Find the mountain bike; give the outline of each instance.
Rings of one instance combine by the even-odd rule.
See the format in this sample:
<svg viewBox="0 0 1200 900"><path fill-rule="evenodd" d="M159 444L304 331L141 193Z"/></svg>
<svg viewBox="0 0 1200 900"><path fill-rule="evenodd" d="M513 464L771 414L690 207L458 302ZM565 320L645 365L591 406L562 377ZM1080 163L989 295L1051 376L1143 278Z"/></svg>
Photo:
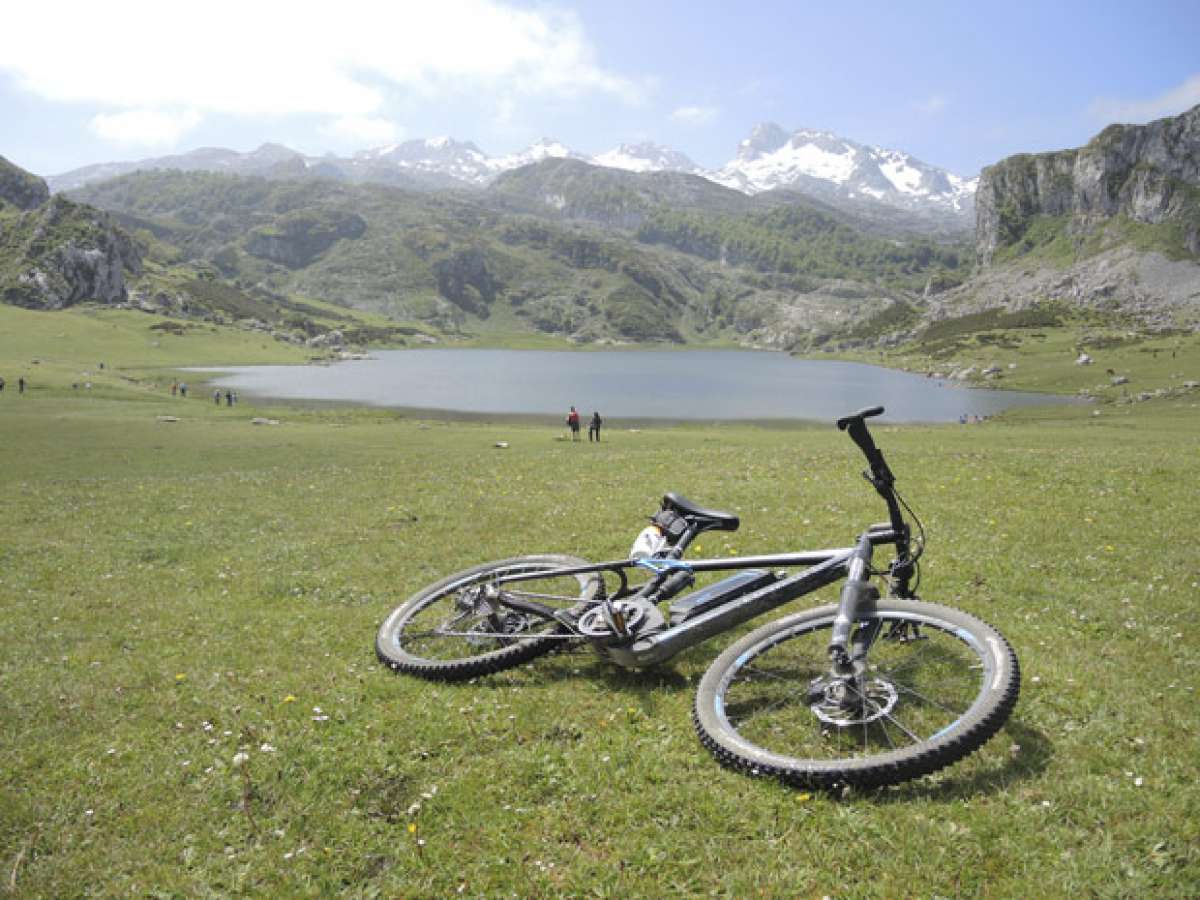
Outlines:
<svg viewBox="0 0 1200 900"><path fill-rule="evenodd" d="M976 750L1003 726L1018 699L1019 663L1010 643L994 628L968 613L918 599L919 561L926 545L923 525L895 487L895 479L865 420L885 412L879 405L836 420L868 459L864 476L887 505L888 521L868 526L849 547L763 555L684 560L687 547L703 532L738 530L738 515L697 505L678 493L667 493L627 559L596 563L565 555L532 555L490 562L450 576L419 591L390 614L379 629L375 646L380 660L398 672L445 681L468 679L516 666L559 647L587 644L616 665L632 669L655 665L696 644L844 578L838 603L795 612L747 633L718 656L699 682L692 719L701 741L722 764L753 775L772 776L799 787L884 786L932 773ZM881 569L872 564L876 547L893 546L895 556ZM694 591L697 575L714 571L734 573ZM886 582L886 597L871 581L878 576Z"/></svg>

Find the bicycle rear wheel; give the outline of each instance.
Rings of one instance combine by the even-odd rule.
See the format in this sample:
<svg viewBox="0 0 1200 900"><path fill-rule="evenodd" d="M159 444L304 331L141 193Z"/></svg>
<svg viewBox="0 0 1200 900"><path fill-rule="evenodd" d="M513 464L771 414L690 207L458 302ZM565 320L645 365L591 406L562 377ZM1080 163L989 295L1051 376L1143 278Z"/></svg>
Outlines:
<svg viewBox="0 0 1200 900"><path fill-rule="evenodd" d="M932 603L884 599L856 622L851 641L875 639L854 677L831 680L827 645L838 607L828 606L801 612L759 628L725 650L700 680L693 719L701 740L722 763L752 774L773 776L793 785L816 787L889 785L931 773L975 751L1003 725L1017 701L1020 677L1017 659L1010 645L994 628L965 613Z"/></svg>
<svg viewBox="0 0 1200 900"><path fill-rule="evenodd" d="M564 568L587 566L583 559L559 555L537 555L486 563L450 576L418 592L391 613L378 630L375 649L380 660L395 670L435 680L461 680L510 668L551 650L567 636L562 625L550 615L516 608L504 601L524 602L550 610L563 610L592 601L599 589L602 577L594 573L549 577L496 584L497 578L525 574L532 575Z"/></svg>

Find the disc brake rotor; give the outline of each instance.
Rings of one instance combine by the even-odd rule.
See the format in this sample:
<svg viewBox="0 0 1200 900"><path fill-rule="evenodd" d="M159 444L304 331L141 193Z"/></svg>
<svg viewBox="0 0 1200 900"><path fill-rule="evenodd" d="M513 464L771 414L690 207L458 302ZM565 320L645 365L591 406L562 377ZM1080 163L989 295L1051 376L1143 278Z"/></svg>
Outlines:
<svg viewBox="0 0 1200 900"><path fill-rule="evenodd" d="M836 680L825 685L818 699L809 705L812 712L824 723L840 728L865 725L887 716L896 705L900 696L894 685L880 678L875 678L868 681L862 681L857 684L847 680Z"/></svg>

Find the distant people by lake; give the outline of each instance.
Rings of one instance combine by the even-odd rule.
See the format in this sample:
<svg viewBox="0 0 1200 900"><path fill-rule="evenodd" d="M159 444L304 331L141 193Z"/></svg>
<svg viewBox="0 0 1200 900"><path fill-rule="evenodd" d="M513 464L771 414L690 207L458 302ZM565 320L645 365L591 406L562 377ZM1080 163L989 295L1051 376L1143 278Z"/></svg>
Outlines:
<svg viewBox="0 0 1200 900"><path fill-rule="evenodd" d="M215 405L219 407L221 403L221 392L218 388L213 391L213 397Z"/></svg>
<svg viewBox="0 0 1200 900"><path fill-rule="evenodd" d="M27 382L22 375L18 380L19 393L22 394L25 392Z"/></svg>
<svg viewBox="0 0 1200 900"><path fill-rule="evenodd" d="M602 420L598 411L594 411L589 424L589 443L593 440L600 443L600 432Z"/></svg>
<svg viewBox="0 0 1200 900"><path fill-rule="evenodd" d="M186 398L187 394L188 386L184 381L179 384L179 390L181 398Z"/></svg>
<svg viewBox="0 0 1200 900"><path fill-rule="evenodd" d="M179 385L177 381L173 381L171 384L170 390L172 396L176 396L178 392Z"/></svg>
<svg viewBox="0 0 1200 900"><path fill-rule="evenodd" d="M566 419L566 423L571 433L572 441L578 441L580 434L580 417L575 407L572 405Z"/></svg>

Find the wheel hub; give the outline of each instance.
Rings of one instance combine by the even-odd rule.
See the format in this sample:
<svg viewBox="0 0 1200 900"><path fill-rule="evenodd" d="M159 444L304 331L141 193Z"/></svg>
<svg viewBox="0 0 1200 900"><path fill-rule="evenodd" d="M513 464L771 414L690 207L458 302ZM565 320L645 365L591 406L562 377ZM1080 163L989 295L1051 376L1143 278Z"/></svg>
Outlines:
<svg viewBox="0 0 1200 900"><path fill-rule="evenodd" d="M825 724L841 728L865 725L889 715L898 702L899 695L894 685L880 678L868 679L838 679L812 685L809 692L809 705L814 714Z"/></svg>

